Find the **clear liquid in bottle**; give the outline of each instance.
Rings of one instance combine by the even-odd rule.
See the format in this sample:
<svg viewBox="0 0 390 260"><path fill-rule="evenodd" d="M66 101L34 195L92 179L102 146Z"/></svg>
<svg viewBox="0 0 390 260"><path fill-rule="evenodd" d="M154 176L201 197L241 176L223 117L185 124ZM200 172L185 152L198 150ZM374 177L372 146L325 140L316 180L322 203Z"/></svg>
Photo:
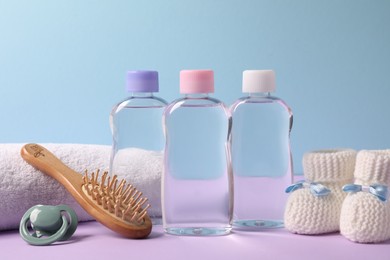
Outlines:
<svg viewBox="0 0 390 260"><path fill-rule="evenodd" d="M163 215L163 225L166 233L178 235L194 235L203 236L228 234L231 230L232 210L232 194L231 171L228 143L230 121L226 107L221 101L209 97L207 93L213 92L213 71L181 71L181 93L186 94L184 98L178 99L167 106L164 115L164 120L166 140L165 153L165 165L163 177L162 195Z"/></svg>
<svg viewBox="0 0 390 260"><path fill-rule="evenodd" d="M167 103L164 99L154 96L153 92L158 92L158 73L155 71L129 71L127 74L127 90L131 93L129 97L124 100L113 107L110 116L110 124L112 132L113 140L112 150L110 162L110 174L119 176L119 179L124 179L129 183L134 185L139 190L143 191L145 197L148 198L148 202L151 206L148 212L153 224L161 224L162 220L161 211L161 177L163 169L163 152L165 141L162 126L162 116Z"/></svg>
<svg viewBox="0 0 390 260"><path fill-rule="evenodd" d="M284 209L287 198L284 189L292 183L292 163L290 147L290 134L293 116L291 110L283 100L269 94L275 90L274 71L244 71L243 78L243 92L248 92L248 96L238 99L231 107L232 125L231 151L234 181L234 216L233 224L234 228L251 230L283 227L283 221Z"/></svg>

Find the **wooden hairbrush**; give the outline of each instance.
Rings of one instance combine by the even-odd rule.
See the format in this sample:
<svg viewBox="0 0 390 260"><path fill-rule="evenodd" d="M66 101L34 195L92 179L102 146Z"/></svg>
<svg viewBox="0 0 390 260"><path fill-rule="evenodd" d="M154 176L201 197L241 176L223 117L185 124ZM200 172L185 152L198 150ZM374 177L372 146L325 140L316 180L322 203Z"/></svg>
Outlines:
<svg viewBox="0 0 390 260"><path fill-rule="evenodd" d="M142 193L129 184L124 180L118 182L116 176L106 178L108 174L106 171L98 181L99 170L89 176L86 171L84 176L71 169L45 148L37 144L25 144L21 150L21 155L24 160L39 170L55 179L65 187L68 191L82 207L87 212L99 222L114 231L128 238L146 238L150 233L152 228L152 224L146 210L151 206L149 204L145 205L147 199L141 197Z"/></svg>

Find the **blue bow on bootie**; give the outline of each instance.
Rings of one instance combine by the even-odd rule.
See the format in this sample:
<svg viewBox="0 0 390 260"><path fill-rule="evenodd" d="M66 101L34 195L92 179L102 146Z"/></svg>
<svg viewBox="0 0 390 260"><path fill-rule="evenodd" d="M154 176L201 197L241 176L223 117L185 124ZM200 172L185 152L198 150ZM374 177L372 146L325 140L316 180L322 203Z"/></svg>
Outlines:
<svg viewBox="0 0 390 260"><path fill-rule="evenodd" d="M305 188L309 188L311 193L315 196L317 197L321 197L326 196L331 192L327 187L319 183L311 182L307 182L303 180L287 187L285 191L286 193L290 193L298 189Z"/></svg>
<svg viewBox="0 0 390 260"><path fill-rule="evenodd" d="M368 192L375 196L380 200L384 202L387 200L388 196L388 187L385 185L375 184L368 186L353 184L347 184L342 187L344 192L359 192L361 191Z"/></svg>

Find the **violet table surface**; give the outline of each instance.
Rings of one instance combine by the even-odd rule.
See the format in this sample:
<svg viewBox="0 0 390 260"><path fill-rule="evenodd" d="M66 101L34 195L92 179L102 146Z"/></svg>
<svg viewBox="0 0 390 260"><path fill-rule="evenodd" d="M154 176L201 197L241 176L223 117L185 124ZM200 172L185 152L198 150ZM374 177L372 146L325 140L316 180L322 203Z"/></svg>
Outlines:
<svg viewBox="0 0 390 260"><path fill-rule="evenodd" d="M163 234L162 226L154 226L150 238L142 240L133 240L121 238L97 222L79 223L78 228L70 241L63 242L41 247L28 245L20 237L17 230L0 232L0 259L53 259L57 260L64 259L70 260L75 259L106 259L110 260L121 259L183 259L187 260L194 259L237 259L241 260L252 259L329 259L333 260L342 259L390 259L390 241L379 244L358 244L349 241L337 233L318 236L304 236L291 234L284 229L259 232L243 232L235 231L230 235L218 237L182 237Z"/></svg>

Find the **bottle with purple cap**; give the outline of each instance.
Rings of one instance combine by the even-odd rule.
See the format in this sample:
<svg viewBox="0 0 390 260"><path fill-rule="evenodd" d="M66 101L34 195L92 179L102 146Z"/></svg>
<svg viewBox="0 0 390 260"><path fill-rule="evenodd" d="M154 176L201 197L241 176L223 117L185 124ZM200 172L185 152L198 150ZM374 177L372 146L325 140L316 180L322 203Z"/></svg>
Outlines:
<svg viewBox="0 0 390 260"><path fill-rule="evenodd" d="M161 186L160 182L163 165L163 152L165 140L162 127L162 115L167 103L164 99L158 97L153 94L159 91L158 71L137 70L127 72L127 80L126 89L129 94L128 97L114 106L110 114L110 125L113 139L111 156L110 161L110 174L125 180L134 185L139 189L144 191L144 196L148 198L151 207L148 211L153 223L157 224L161 223ZM146 182L149 186L146 188L142 187Z"/></svg>

